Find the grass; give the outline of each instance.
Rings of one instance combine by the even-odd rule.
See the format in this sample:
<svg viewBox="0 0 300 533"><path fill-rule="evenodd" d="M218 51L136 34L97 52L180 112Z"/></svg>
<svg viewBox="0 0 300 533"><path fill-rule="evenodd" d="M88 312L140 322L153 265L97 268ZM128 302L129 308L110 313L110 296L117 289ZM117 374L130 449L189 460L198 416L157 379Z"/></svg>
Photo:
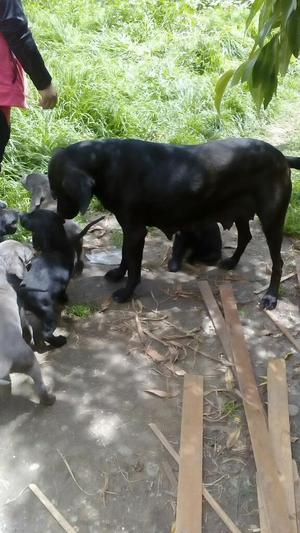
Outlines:
<svg viewBox="0 0 300 533"><path fill-rule="evenodd" d="M221 117L217 115L213 101L215 83L221 73L244 58L253 41L244 35L244 24L247 13L247 2L240 1L152 0L64 0L23 0L36 40L59 90L60 98L58 107L52 111L42 111L38 106L38 95L30 83L30 110L13 110L12 137L7 151L0 182L0 197L7 199L9 204L24 210L28 207L28 196L19 183L20 177L26 173L45 170L53 148L88 138L131 137L175 143L197 143L228 136L245 136L262 137L266 124L283 116L284 102L288 99L299 106L300 94L299 68L296 62L283 82L278 98L267 111L257 115L249 95L240 87L232 89L225 97ZM296 232L300 232L300 216Z"/></svg>
<svg viewBox="0 0 300 533"><path fill-rule="evenodd" d="M68 305L65 310L65 313L69 316L74 317L87 318L98 310L98 308L96 304L76 304L72 305Z"/></svg>

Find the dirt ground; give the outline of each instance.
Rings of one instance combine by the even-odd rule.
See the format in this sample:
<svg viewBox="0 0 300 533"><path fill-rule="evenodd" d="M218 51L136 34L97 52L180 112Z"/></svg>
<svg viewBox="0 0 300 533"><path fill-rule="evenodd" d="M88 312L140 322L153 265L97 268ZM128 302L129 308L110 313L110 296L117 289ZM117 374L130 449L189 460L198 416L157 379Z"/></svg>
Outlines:
<svg viewBox="0 0 300 533"><path fill-rule="evenodd" d="M240 399L232 391L231 373L202 300L197 282L207 278L218 300L218 286L225 278L232 281L240 314L261 392L264 396L267 358L288 355L287 365L294 459L300 461L300 416L299 355L266 315L257 308L258 296L253 292L269 282L269 253L258 222L252 223L253 238L237 269L231 274L213 267L198 266L192 273L186 265L183 272L175 274L167 272L166 259L171 243L158 231L151 231L146 241L141 282L133 302L121 305L110 302L109 297L114 287L102 277L109 267L87 263L83 275L73 280L69 289L70 304L95 303L98 308L87 318L64 316L61 326L67 331L68 341L65 347L39 355L45 377L52 385L58 399L53 407L41 408L32 394L32 383L24 376L13 376L13 396L0 404L0 533L55 533L61 531L60 527L26 486L35 482L76 530L82 533L171 533L177 496L165 473L164 462L168 463L174 474L178 473L177 465L148 427L151 422L157 424L175 448L179 448L183 376L184 371L203 375L205 384L204 425L204 480L209 490L243 532L259 532L254 462ZM299 290L295 276L283 283L276 315L295 336L299 335ZM204 501L203 532L224 533L228 530ZM109 216L102 224L105 233L100 242L100 250L108 251L116 225L113 217ZM283 249L284 274L294 271L293 242L285 238ZM224 254L229 256L235 243L235 232L223 232ZM86 251L99 244L100 231L95 231L86 238ZM145 392L150 389L164 391L165 398Z"/></svg>

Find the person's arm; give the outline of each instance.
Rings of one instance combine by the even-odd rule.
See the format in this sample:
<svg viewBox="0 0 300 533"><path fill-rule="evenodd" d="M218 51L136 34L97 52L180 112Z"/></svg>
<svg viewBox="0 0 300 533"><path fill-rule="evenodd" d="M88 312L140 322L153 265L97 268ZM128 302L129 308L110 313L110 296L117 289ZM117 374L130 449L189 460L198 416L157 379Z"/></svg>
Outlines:
<svg viewBox="0 0 300 533"><path fill-rule="evenodd" d="M21 0L0 0L0 32L6 40L10 49L20 62L25 71L29 76L42 97L40 103L45 108L54 107L57 101L57 94L52 82L52 78L45 65L42 57L39 51L28 27L27 19L22 6Z"/></svg>

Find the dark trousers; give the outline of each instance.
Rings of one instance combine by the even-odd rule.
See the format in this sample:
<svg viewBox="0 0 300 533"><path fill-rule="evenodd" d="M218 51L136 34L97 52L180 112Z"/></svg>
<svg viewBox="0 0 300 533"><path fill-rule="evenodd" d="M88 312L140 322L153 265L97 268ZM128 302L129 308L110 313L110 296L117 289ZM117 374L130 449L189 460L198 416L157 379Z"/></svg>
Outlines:
<svg viewBox="0 0 300 533"><path fill-rule="evenodd" d="M3 158L5 149L8 143L10 136L10 126L4 114L0 108L0 171L1 169L1 165Z"/></svg>

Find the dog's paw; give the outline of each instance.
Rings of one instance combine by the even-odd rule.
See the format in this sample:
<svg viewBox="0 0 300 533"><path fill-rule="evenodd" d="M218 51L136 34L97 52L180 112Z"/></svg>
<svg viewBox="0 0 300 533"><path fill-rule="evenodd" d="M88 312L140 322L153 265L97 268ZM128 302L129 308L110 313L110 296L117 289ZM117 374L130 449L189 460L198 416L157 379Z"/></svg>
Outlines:
<svg viewBox="0 0 300 533"><path fill-rule="evenodd" d="M114 301L115 301L118 303L122 303L126 302L130 300L132 296L132 292L125 288L121 288L113 292L112 296Z"/></svg>
<svg viewBox="0 0 300 533"><path fill-rule="evenodd" d="M67 338L66 337L62 335L56 336L52 335L52 336L45 339L52 347L57 348L61 347L66 344L67 340Z"/></svg>
<svg viewBox="0 0 300 533"><path fill-rule="evenodd" d="M231 270L235 268L236 264L236 261L229 257L230 258L226 258L218 262L218 266L223 269L227 270Z"/></svg>
<svg viewBox="0 0 300 533"><path fill-rule="evenodd" d="M105 275L105 277L108 281L113 282L117 282L123 279L125 275L120 269L121 268L116 268L108 271Z"/></svg>
<svg viewBox="0 0 300 533"><path fill-rule="evenodd" d="M180 265L175 261L171 259L168 263L168 270L171 272L176 272L180 270Z"/></svg>
<svg viewBox="0 0 300 533"><path fill-rule="evenodd" d="M54 404L56 400L56 396L53 394L46 392L44 392L40 397L40 403L45 406L50 406Z"/></svg>
<svg viewBox="0 0 300 533"><path fill-rule="evenodd" d="M274 296L269 294L265 294L263 298L261 300L259 304L259 308L262 309L271 310L275 309L275 308L277 304L277 297Z"/></svg>

